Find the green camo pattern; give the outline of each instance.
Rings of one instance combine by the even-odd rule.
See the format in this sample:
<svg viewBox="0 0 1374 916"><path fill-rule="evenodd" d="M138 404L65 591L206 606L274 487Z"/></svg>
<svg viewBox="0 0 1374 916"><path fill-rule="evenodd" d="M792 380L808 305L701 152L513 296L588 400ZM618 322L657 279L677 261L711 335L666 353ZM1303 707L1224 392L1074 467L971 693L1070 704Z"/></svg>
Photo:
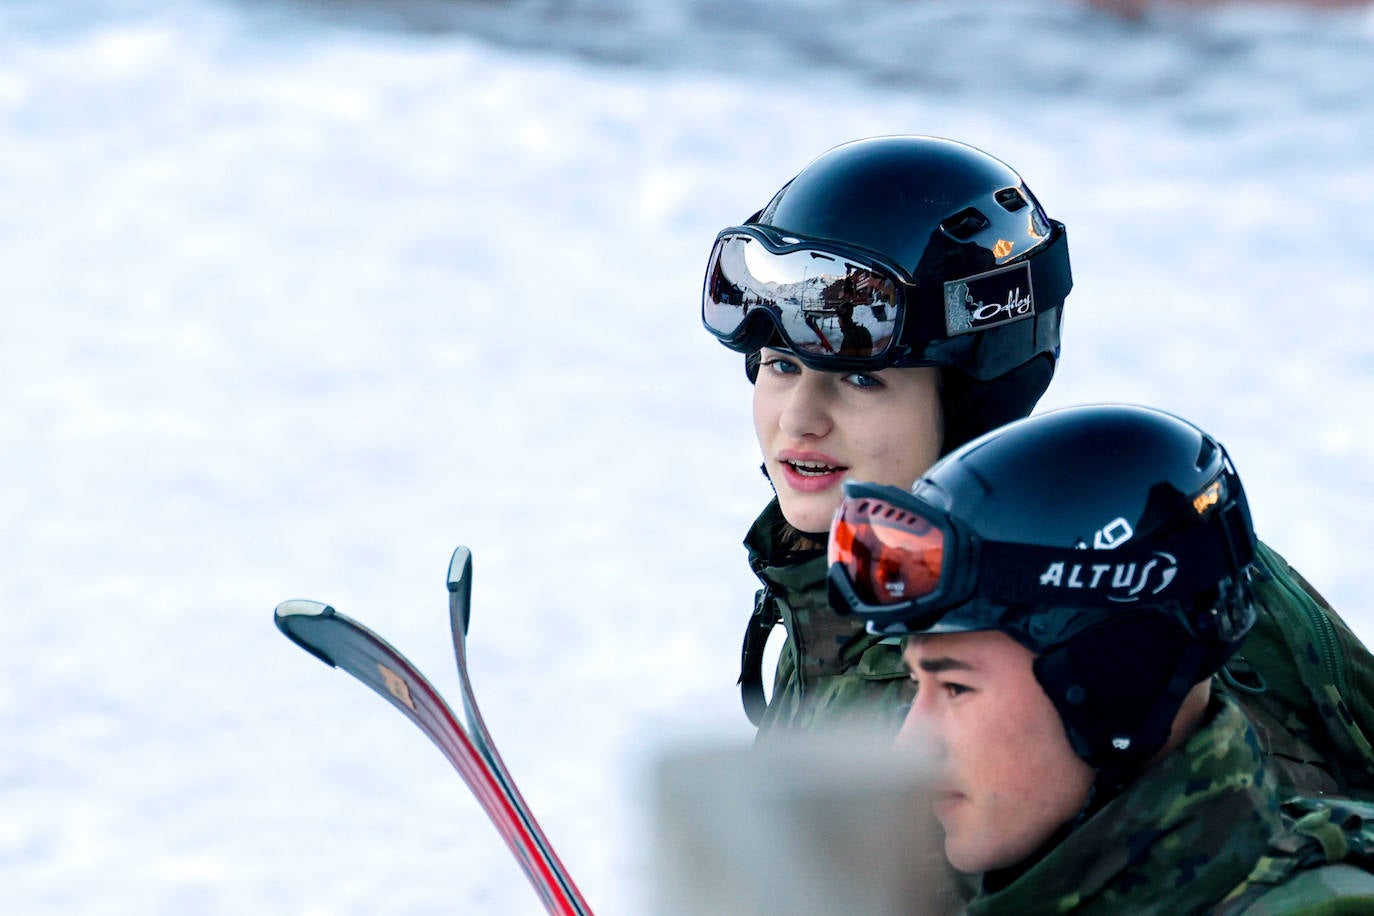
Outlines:
<svg viewBox="0 0 1374 916"><path fill-rule="evenodd" d="M1282 784L1298 795L1332 794L1374 800L1374 705L1374 657L1313 587L1277 553L1261 542L1255 569L1258 621L1219 681L1240 703L1259 734L1262 747L1279 773Z"/></svg>
<svg viewBox="0 0 1374 916"><path fill-rule="evenodd" d="M1243 884L1234 890L1218 913L1227 916L1231 914L1344 913L1374 913L1374 803L1355 800L1299 797L1284 802L1282 811L1288 830L1274 841Z"/></svg>
<svg viewBox="0 0 1374 916"><path fill-rule="evenodd" d="M1181 748L1157 763L1129 788L1073 832L1014 882L994 894L975 896L966 909L969 916L1075 913L1084 916L1115 914L1298 914L1374 912L1374 875L1355 867L1327 865L1349 853L1352 841L1333 825L1324 842L1281 811L1277 785L1247 720L1233 700L1216 699L1210 721ZM1309 813L1320 819L1321 803L1311 801Z"/></svg>
<svg viewBox="0 0 1374 916"><path fill-rule="evenodd" d="M900 643L866 634L863 621L835 614L829 606L825 581L827 566L823 549L788 553L779 546L786 527L775 499L757 520L745 542L750 551L752 567L766 587L756 594L755 614L778 614L788 634L779 656L771 699L760 723L760 740L774 733L837 726L849 729L871 729L895 735L914 696L915 687L904 665Z"/></svg>
<svg viewBox="0 0 1374 916"><path fill-rule="evenodd" d="M1219 912L1259 916L1355 916L1374 913L1374 885L1368 872L1351 865L1337 864L1301 872L1239 910L1225 910Z"/></svg>

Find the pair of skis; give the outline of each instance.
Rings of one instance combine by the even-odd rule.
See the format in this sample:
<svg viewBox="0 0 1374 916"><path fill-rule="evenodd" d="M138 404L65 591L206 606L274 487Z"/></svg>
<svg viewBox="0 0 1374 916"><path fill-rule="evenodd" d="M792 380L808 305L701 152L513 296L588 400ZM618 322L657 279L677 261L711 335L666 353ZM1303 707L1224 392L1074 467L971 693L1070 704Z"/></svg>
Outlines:
<svg viewBox="0 0 1374 916"><path fill-rule="evenodd" d="M534 886L549 913L558 916L591 916L591 911L537 823L496 750L477 707L467 666L465 643L471 610L471 551L460 545L452 555L447 576L450 626L462 693L463 723L420 671L381 637L325 604L304 600L284 601L275 608L275 623L293 642L333 667L341 668L380 694L422 730L462 776Z"/></svg>

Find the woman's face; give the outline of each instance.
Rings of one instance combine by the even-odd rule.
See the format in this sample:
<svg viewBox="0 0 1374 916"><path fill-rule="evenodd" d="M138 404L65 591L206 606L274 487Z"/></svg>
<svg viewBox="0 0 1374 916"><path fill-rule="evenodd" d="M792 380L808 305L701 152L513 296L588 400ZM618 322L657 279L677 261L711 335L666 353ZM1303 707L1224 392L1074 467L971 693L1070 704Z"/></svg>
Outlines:
<svg viewBox="0 0 1374 916"><path fill-rule="evenodd" d="M782 512L789 523L800 530L815 533L826 532L842 498L841 481L852 479L909 488L936 460L940 452L943 425L938 390L938 370L931 367L896 368L864 373L823 372L808 368L788 352L763 349L754 392L754 421L768 474L776 489Z"/></svg>

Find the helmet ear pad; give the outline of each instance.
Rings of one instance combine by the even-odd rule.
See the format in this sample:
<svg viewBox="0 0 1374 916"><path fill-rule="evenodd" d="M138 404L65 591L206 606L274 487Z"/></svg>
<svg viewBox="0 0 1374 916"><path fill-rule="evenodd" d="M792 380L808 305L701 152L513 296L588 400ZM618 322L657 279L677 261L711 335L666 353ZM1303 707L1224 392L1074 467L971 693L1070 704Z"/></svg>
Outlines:
<svg viewBox="0 0 1374 916"><path fill-rule="evenodd" d="M1167 741L1175 718L1189 690L1215 672L1221 660L1201 645L1178 618L1155 607L1116 614L1044 652L1033 662L1033 673L1057 710L1074 751L1095 769L1133 769L1144 765Z"/></svg>
<svg viewBox="0 0 1374 916"><path fill-rule="evenodd" d="M955 368L944 367L941 374L944 427L942 454L947 454L965 443L1012 421L1028 417L1038 401L1050 384L1055 368L1054 358L1049 353L1041 353L1012 371L986 381L981 381Z"/></svg>

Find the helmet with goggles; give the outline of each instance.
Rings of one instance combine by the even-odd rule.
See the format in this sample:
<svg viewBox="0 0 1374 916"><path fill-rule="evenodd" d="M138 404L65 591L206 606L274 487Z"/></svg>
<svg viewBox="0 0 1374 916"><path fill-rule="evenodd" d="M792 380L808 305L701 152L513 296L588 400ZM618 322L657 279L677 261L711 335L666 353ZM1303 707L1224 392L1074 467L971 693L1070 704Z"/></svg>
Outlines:
<svg viewBox="0 0 1374 916"><path fill-rule="evenodd" d="M709 260L703 291L703 324L726 346L748 355L766 346L786 349L814 370L859 371L905 366L945 367L947 442L952 444L1028 414L1050 381L1059 350L1062 306L1072 284L1064 225L1050 219L1019 175L1003 162L976 148L950 140L920 136L892 136L853 141L830 150L808 165L745 223L719 232Z"/></svg>
<svg viewBox="0 0 1374 916"><path fill-rule="evenodd" d="M1212 436L1172 415L1146 407L1106 405L1062 409L1014 423L965 445L936 464L910 491L850 481L831 528L829 581L834 609L866 618L871 632L893 635L997 630L1035 652L1034 673L1059 712L1076 753L1098 768L1138 766L1161 748L1187 691L1219 670L1255 621L1249 571L1257 547L1244 490L1224 449Z"/></svg>

